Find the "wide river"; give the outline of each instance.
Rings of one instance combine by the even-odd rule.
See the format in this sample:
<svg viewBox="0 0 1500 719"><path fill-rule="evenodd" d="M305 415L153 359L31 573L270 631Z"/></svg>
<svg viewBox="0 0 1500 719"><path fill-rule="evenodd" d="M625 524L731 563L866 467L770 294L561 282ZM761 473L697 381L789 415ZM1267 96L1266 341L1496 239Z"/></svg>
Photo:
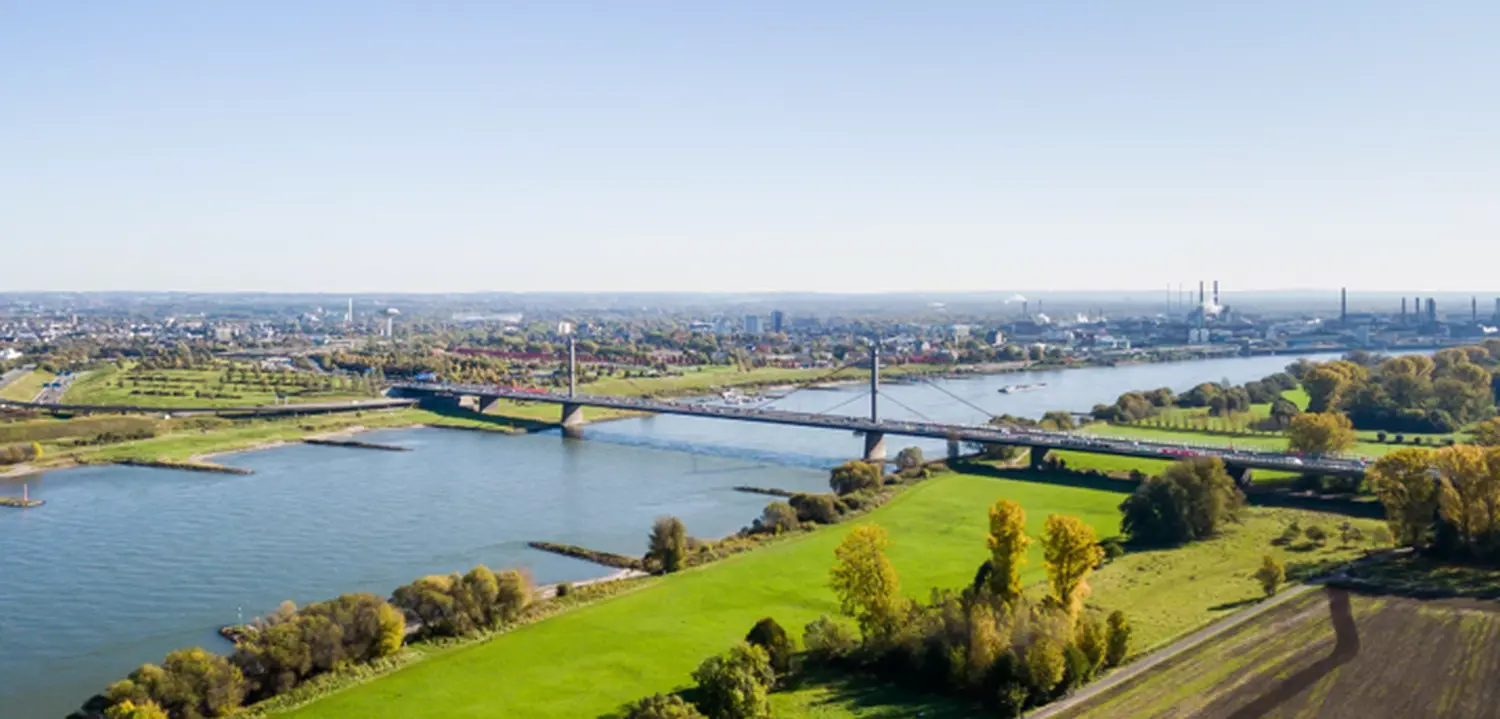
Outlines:
<svg viewBox="0 0 1500 719"><path fill-rule="evenodd" d="M687 417L659 416L590 425L581 439L565 439L555 432L515 436L432 429L379 431L364 438L411 447L403 453L299 445L235 454L221 461L255 471L244 476L105 466L59 471L29 481L30 496L46 500L46 506L31 510L0 509L0 718L58 719L142 662L157 660L174 648L196 645L227 651L215 628L267 611L286 598L303 603L361 590L383 595L418 576L464 570L476 564L528 567L539 582L572 581L604 575L601 567L528 549L528 540L551 540L640 555L651 520L666 513L682 518L692 534L713 538L734 532L755 517L768 498L734 491L735 484L818 491L826 487L826 469L861 451L861 439L851 433ZM1261 357L1012 374L938 382L968 404L926 384L883 384L882 416L973 422L985 419L979 410L1035 417L1050 409L1084 411L1125 391L1166 386L1180 391L1202 381L1245 382L1278 371L1293 358ZM796 392L777 405L792 409L865 415L870 407L862 385ZM1000 395L1002 385L1044 383L1045 388ZM0 481L0 495L21 495L20 483ZM930 457L944 452L943 442L921 442ZM891 437L892 452L913 442Z"/></svg>

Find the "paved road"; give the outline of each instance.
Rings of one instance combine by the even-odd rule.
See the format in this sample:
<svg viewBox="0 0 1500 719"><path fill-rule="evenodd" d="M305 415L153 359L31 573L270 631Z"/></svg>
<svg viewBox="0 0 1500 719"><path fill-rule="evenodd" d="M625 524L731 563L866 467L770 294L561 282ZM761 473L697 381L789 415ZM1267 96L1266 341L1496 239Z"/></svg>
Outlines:
<svg viewBox="0 0 1500 719"><path fill-rule="evenodd" d="M1024 719L1044 719L1055 716L1077 707L1106 692L1219 635L1230 630L1310 591L1322 589L1322 585L1309 583L1290 587L1270 599L1247 608L1186 636L1171 644L1110 673L1104 677L1087 685L1076 693L1026 714Z"/></svg>
<svg viewBox="0 0 1500 719"><path fill-rule="evenodd" d="M40 404L51 405L61 404L63 396L77 377L76 373L68 372L68 373L56 375L41 392L34 401Z"/></svg>

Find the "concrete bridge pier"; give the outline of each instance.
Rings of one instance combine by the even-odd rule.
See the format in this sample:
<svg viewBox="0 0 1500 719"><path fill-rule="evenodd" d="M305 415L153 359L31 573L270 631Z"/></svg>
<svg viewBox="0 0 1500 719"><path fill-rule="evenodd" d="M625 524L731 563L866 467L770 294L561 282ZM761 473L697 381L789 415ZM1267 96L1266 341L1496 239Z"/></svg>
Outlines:
<svg viewBox="0 0 1500 719"><path fill-rule="evenodd" d="M884 432L866 432L864 436L864 459L867 461L876 461L883 462L887 457L885 438Z"/></svg>
<svg viewBox="0 0 1500 719"><path fill-rule="evenodd" d="M1252 469L1248 467L1232 466L1226 466L1227 471L1238 487L1242 489L1248 488L1251 484L1252 480Z"/></svg>
<svg viewBox="0 0 1500 719"><path fill-rule="evenodd" d="M947 458L950 460L958 459L961 453L961 442L957 439L950 439L947 440Z"/></svg>
<svg viewBox="0 0 1500 719"><path fill-rule="evenodd" d="M561 406L560 424L566 429L572 428L574 429L581 428L584 422L583 413L583 405L572 403L563 403Z"/></svg>
<svg viewBox="0 0 1500 719"><path fill-rule="evenodd" d="M492 414L499 404L504 399L497 397L478 397L479 412L483 414Z"/></svg>
<svg viewBox="0 0 1500 719"><path fill-rule="evenodd" d="M1045 459L1049 450L1044 447L1033 446L1029 448L1029 468L1035 471L1040 471L1045 469Z"/></svg>

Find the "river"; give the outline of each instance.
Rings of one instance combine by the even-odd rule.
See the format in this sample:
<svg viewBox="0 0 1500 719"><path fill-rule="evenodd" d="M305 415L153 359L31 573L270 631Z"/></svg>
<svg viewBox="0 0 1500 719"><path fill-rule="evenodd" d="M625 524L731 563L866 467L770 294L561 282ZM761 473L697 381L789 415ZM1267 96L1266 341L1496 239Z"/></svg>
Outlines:
<svg viewBox="0 0 1500 719"><path fill-rule="evenodd" d="M31 497L47 500L46 506L30 510L0 509L0 718L58 719L143 661L157 661L171 649L194 645L227 650L214 629L272 609L284 598L304 603L360 590L381 594L424 574L462 571L480 562L495 568L524 566L542 583L599 577L608 571L588 563L530 550L523 543L544 539L628 554L641 554L651 520L665 514L680 516L693 534L713 538L734 532L755 517L768 498L731 490L745 484L815 492L826 488L826 468L860 453L861 439L849 433L677 416L657 416L589 425L582 439L565 439L555 432L513 436L433 429L381 430L361 438L410 447L405 453L300 445L229 455L223 463L255 470L251 475L224 475L110 466L57 471L29 481ZM1202 381L1244 382L1278 371L1294 358L1259 357L1023 373L937 381L942 390L923 384L883 384L881 416L978 423L985 411L1035 417L1050 409L1084 411L1125 391L1168 386L1180 391ZM777 404L792 409L868 414L865 386L799 391ZM1000 395L1002 385L1046 383L1039 389ZM21 495L20 483L0 482L0 495ZM930 456L944 451L943 442L921 442ZM892 452L914 442L890 438Z"/></svg>

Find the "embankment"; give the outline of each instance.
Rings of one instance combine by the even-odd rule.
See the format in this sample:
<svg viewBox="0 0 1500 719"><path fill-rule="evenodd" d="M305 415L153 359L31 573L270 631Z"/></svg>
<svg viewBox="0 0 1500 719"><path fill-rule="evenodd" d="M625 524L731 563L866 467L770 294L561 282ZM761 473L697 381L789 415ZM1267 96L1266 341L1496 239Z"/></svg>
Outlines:
<svg viewBox="0 0 1500 719"><path fill-rule="evenodd" d="M527 542L530 548L592 562L605 566L621 569L639 570L644 569L641 560L633 557L584 548L579 546L538 541Z"/></svg>

